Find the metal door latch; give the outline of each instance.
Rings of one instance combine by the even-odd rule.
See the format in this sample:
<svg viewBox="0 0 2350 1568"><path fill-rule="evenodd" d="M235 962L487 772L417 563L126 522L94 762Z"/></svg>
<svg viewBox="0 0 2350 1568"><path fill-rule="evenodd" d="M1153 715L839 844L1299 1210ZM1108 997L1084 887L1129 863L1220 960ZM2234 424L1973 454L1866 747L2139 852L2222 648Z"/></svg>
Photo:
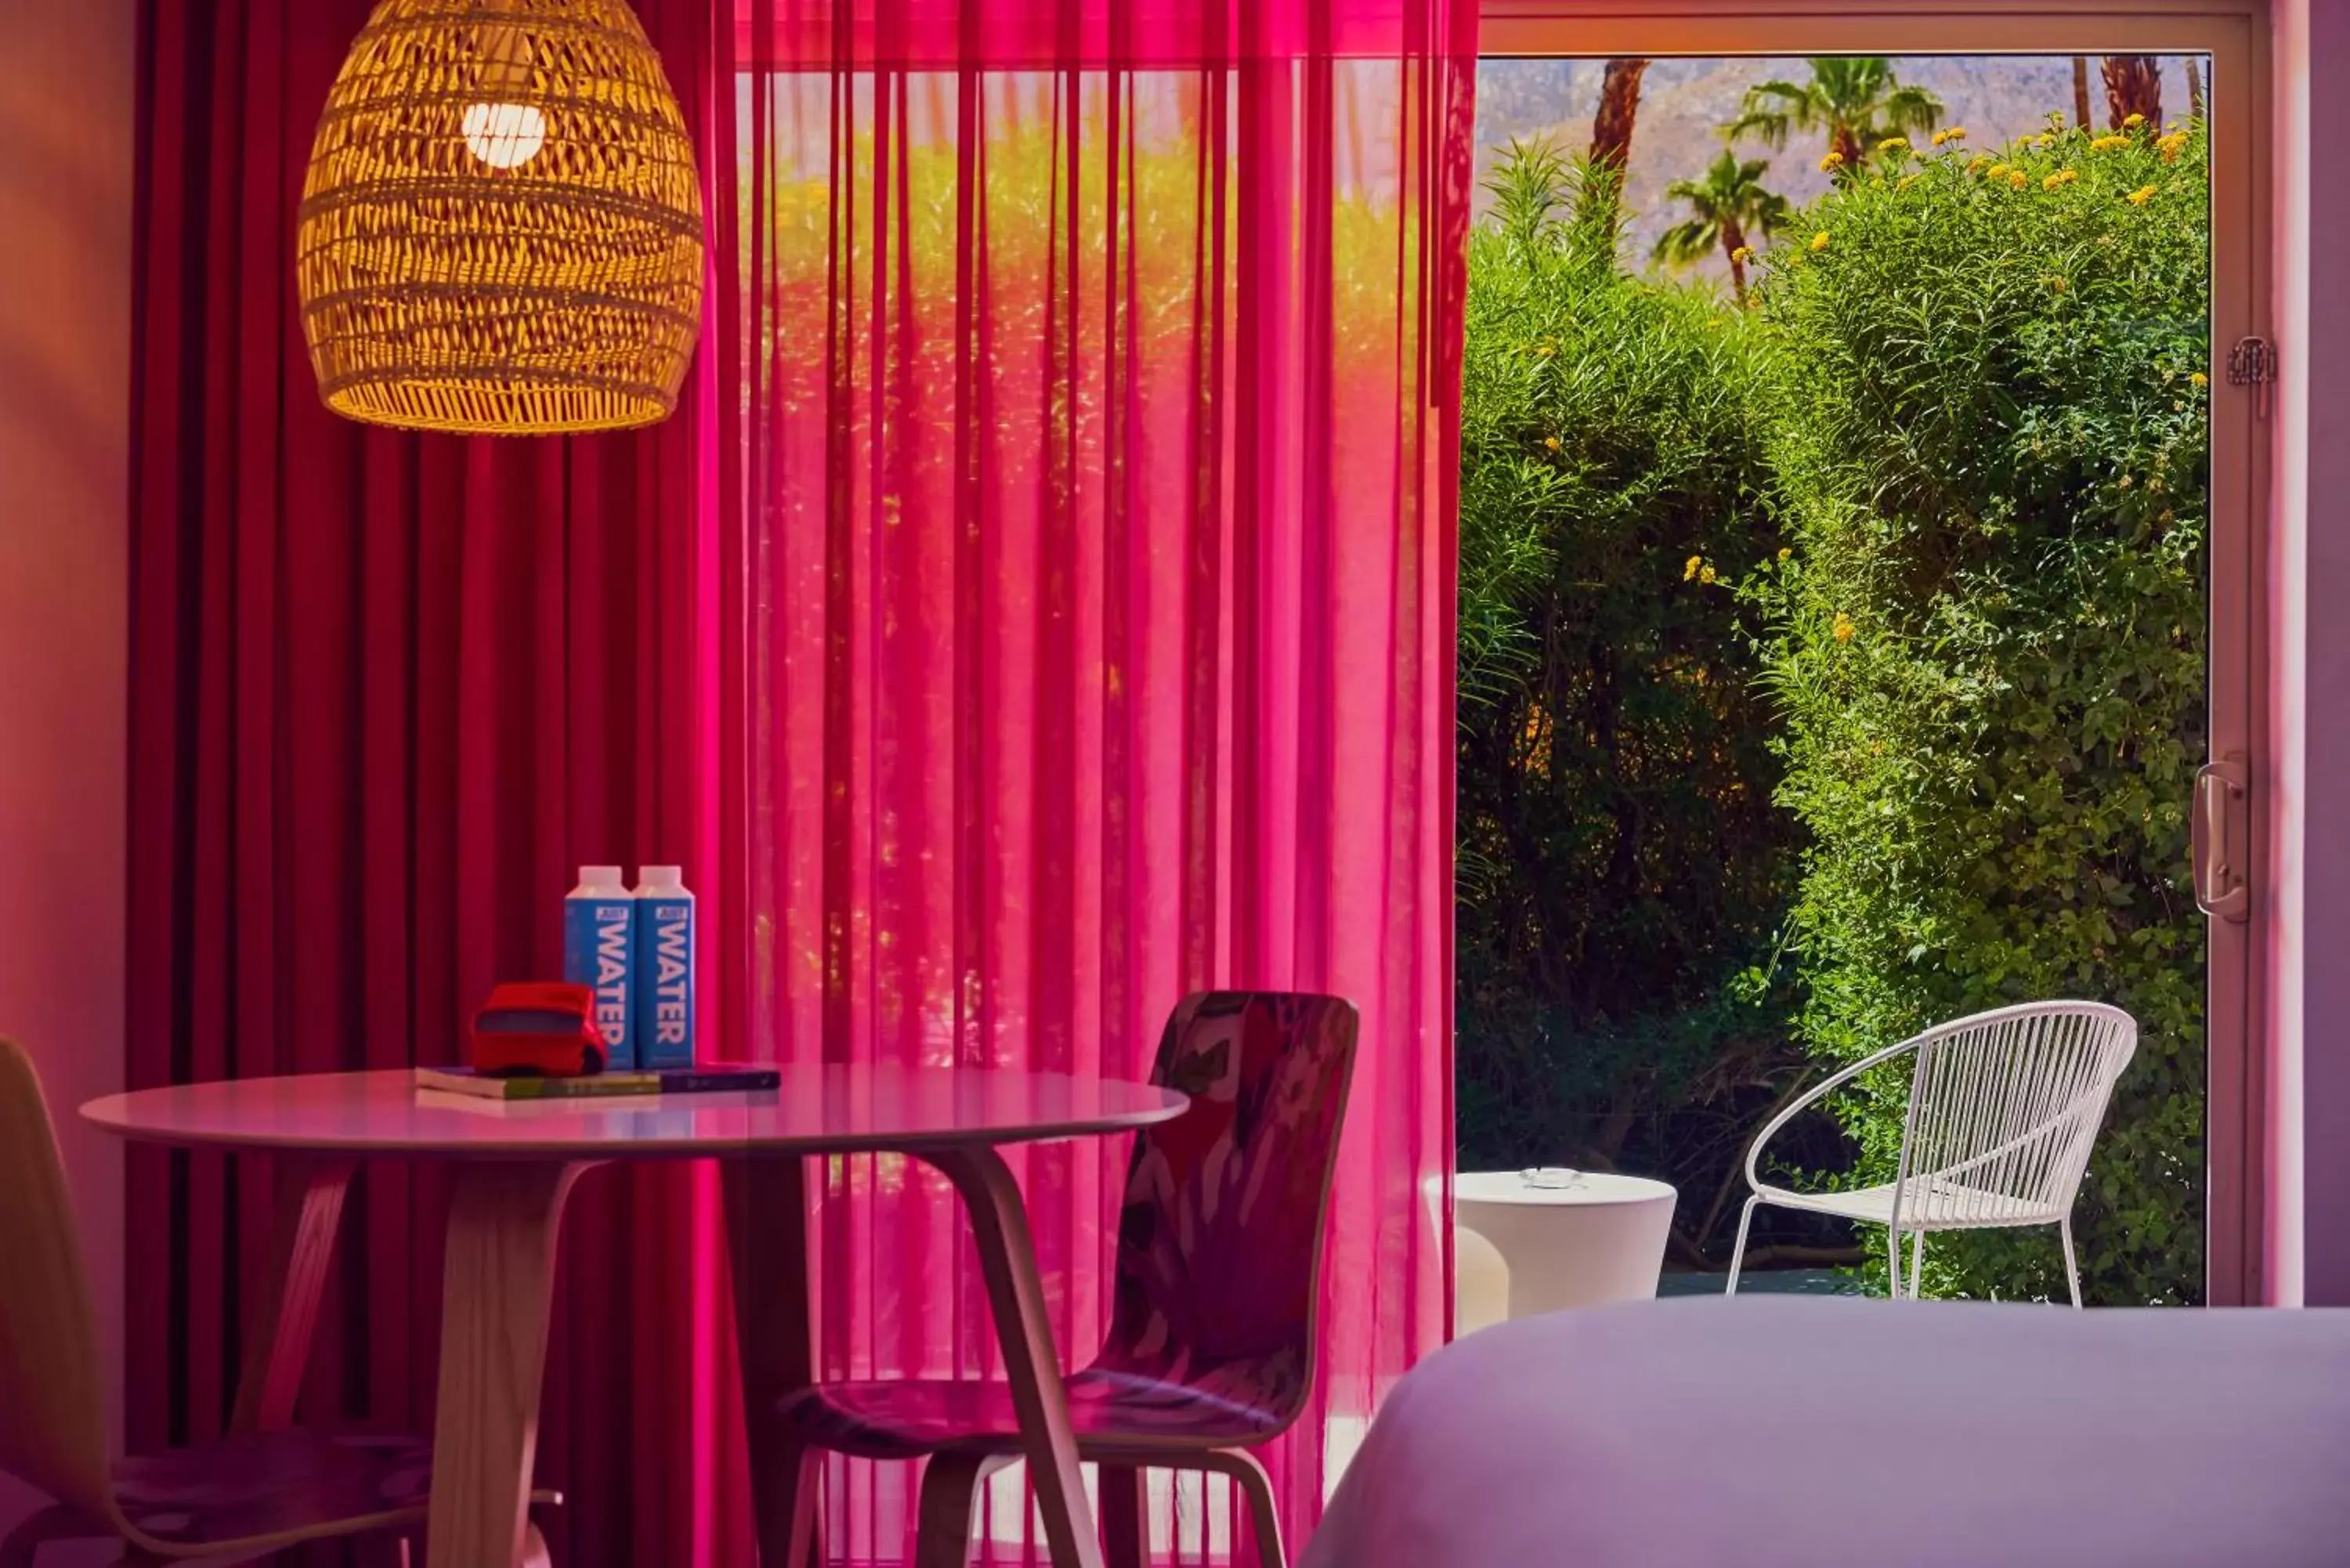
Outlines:
<svg viewBox="0 0 2350 1568"><path fill-rule="evenodd" d="M2240 339L2229 352L2226 373L2230 384L2254 388L2256 417L2266 419L2271 409L2272 389L2279 378L2279 356L2275 346L2262 337L2251 336Z"/></svg>
<svg viewBox="0 0 2350 1568"><path fill-rule="evenodd" d="M2206 763L2196 775L2190 843L2197 903L2205 914L2234 923L2250 919L2251 892L2247 872L2250 861L2249 764L2247 757L2239 752Z"/></svg>

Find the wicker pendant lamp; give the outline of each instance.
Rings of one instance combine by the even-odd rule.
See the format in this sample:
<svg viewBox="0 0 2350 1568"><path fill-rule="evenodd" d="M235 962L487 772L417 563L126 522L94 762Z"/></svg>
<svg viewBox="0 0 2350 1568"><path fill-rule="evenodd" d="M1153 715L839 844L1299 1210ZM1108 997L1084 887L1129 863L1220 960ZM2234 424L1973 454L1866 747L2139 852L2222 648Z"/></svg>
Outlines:
<svg viewBox="0 0 2350 1568"><path fill-rule="evenodd" d="M655 54L626 0L381 0L340 67L316 135L297 223L296 283L312 359L326 404L354 420L411 429L487 433L546 433L625 428L655 422L671 413L700 327L704 248L700 188L684 121Z"/></svg>

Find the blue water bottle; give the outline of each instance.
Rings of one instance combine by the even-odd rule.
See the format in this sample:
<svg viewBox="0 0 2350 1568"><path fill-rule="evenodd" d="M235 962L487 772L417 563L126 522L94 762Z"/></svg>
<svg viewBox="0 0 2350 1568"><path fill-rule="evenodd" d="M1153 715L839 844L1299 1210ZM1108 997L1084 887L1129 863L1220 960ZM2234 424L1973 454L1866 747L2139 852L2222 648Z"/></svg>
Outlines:
<svg viewBox="0 0 2350 1568"><path fill-rule="evenodd" d="M590 987L594 993L594 1017L605 1042L607 1070L628 1071L639 1066L632 1029L631 986L636 940L634 898L627 889L619 866L583 866L579 884L565 899L564 979Z"/></svg>
<svg viewBox="0 0 2350 1568"><path fill-rule="evenodd" d="M694 1064L694 897L683 887L679 866L643 866L634 898L637 918L637 976L634 987L634 1029L639 1066L649 1069L690 1067Z"/></svg>

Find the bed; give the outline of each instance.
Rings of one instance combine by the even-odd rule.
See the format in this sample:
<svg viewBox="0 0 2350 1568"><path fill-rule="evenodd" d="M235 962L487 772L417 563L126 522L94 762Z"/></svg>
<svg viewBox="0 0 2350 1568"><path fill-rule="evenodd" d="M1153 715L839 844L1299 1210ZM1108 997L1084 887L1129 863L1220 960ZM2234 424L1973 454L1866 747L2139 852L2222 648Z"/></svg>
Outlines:
<svg viewBox="0 0 2350 1568"><path fill-rule="evenodd" d="M2350 1564L2350 1311L2067 1310L2038 1306L1752 1297L1644 1303L1579 1310L1503 1324L1446 1347L1402 1379L1372 1426L1300 1563L1304 1568L1719 1568L1731 1564L1929 1568L2290 1568Z"/></svg>

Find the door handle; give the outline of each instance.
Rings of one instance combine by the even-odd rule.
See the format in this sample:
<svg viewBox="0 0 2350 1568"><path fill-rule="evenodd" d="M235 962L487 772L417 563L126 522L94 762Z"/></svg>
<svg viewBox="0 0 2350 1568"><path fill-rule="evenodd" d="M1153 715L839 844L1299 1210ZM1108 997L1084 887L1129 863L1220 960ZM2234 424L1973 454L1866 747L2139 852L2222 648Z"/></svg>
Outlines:
<svg viewBox="0 0 2350 1568"><path fill-rule="evenodd" d="M2197 774L2190 837L2197 904L2206 915L2237 924L2248 920L2250 913L2249 859L2249 769L2247 757L2240 753L2207 763Z"/></svg>

